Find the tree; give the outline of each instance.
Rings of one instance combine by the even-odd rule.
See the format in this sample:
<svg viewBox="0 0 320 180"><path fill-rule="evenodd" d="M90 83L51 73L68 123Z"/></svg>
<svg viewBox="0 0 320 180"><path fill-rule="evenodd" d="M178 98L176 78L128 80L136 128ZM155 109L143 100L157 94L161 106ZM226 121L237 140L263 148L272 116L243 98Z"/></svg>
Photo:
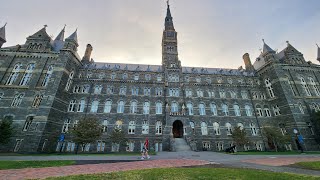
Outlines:
<svg viewBox="0 0 320 180"><path fill-rule="evenodd" d="M11 116L5 116L5 117L0 123L0 144L7 144L9 142L10 138L13 134L13 129L12 125L13 117Z"/></svg>
<svg viewBox="0 0 320 180"><path fill-rule="evenodd" d="M235 127L232 133L232 136L233 140L237 146L242 146L248 144L249 144L249 140L246 135L246 131L240 127Z"/></svg>
<svg viewBox="0 0 320 180"><path fill-rule="evenodd" d="M320 144L320 112L314 112L314 110L311 114L311 118L312 126L313 127L315 131L314 136L317 143Z"/></svg>
<svg viewBox="0 0 320 180"><path fill-rule="evenodd" d="M124 145L126 145L127 141L128 141L126 137L125 138L125 133L120 129L119 128L115 128L109 136L110 139L112 143L118 144L119 146Z"/></svg>
<svg viewBox="0 0 320 180"><path fill-rule="evenodd" d="M290 136L287 134L285 134L283 135L279 128L269 127L263 127L262 131L264 136L267 138L269 146L272 150L274 148L277 153L279 147L290 142L291 140Z"/></svg>
<svg viewBox="0 0 320 180"><path fill-rule="evenodd" d="M98 119L92 117L88 117L79 121L79 122L71 131L72 136L73 134L73 141L77 144L76 153L78 153L79 144L83 148L88 144L93 142L97 140L101 137L102 133L102 127Z"/></svg>

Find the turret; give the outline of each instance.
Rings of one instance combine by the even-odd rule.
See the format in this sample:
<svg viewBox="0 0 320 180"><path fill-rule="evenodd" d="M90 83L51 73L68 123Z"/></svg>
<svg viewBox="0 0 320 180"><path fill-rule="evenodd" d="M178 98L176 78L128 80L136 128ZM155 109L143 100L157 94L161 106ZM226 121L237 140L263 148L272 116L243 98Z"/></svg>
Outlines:
<svg viewBox="0 0 320 180"><path fill-rule="evenodd" d="M252 64L248 53L246 53L243 55L243 59L245 66L245 70L248 71L254 71L254 68Z"/></svg>
<svg viewBox="0 0 320 180"><path fill-rule="evenodd" d="M5 27L7 23L2 27L0 29L0 49L5 42L6 42L5 31Z"/></svg>
<svg viewBox="0 0 320 180"><path fill-rule="evenodd" d="M53 47L53 51L59 52L57 51L59 51L63 48L64 44L64 40L65 26L64 27L54 40L52 45Z"/></svg>
<svg viewBox="0 0 320 180"><path fill-rule="evenodd" d="M65 39L65 41L63 49L66 49L71 50L76 52L77 50L78 45L79 47L78 43L77 34L77 28L74 33L69 36L69 37Z"/></svg>
<svg viewBox="0 0 320 180"><path fill-rule="evenodd" d="M93 49L91 45L92 44L87 44L84 56L83 57L81 62L84 63L89 63L91 58L91 54Z"/></svg>

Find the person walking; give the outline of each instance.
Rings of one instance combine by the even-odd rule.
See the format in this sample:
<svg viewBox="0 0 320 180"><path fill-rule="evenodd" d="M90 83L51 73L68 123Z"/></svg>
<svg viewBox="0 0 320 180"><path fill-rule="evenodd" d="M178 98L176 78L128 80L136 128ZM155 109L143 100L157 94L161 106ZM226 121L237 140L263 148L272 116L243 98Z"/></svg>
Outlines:
<svg viewBox="0 0 320 180"><path fill-rule="evenodd" d="M142 155L141 159L146 159L144 158L150 159L150 157L148 153L149 141L147 137L146 139L143 146L141 154L141 157Z"/></svg>

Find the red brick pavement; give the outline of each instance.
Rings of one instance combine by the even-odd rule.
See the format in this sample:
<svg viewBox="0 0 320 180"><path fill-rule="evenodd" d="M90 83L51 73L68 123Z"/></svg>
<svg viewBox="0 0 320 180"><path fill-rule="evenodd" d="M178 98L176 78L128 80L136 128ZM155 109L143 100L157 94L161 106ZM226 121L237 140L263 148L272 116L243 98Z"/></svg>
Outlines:
<svg viewBox="0 0 320 180"><path fill-rule="evenodd" d="M243 160L242 162L252 163L257 164L263 165L276 166L281 166L293 164L297 162L310 161L320 161L320 157L283 157L279 158L275 157L276 158L269 158L253 159Z"/></svg>
<svg viewBox="0 0 320 180"><path fill-rule="evenodd" d="M70 175L85 174L104 173L120 171L134 170L141 169L160 168L177 167L190 166L194 166L208 164L208 161L197 160L177 159L170 159L166 160L150 160L131 162L114 163L102 164L98 164L78 165L58 167L38 168L15 169L13 170L0 170L0 180L12 180L29 179L33 179L37 178L41 179L49 177L66 176Z"/></svg>

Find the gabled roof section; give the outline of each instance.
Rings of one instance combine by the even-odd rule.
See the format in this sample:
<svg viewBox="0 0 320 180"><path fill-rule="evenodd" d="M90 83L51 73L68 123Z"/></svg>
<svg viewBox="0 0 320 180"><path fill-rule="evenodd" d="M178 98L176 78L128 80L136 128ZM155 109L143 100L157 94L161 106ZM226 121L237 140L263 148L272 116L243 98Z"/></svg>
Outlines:
<svg viewBox="0 0 320 180"><path fill-rule="evenodd" d="M4 40L5 41L6 41L5 30L6 25L7 23L2 27L0 29L0 39Z"/></svg>
<svg viewBox="0 0 320 180"><path fill-rule="evenodd" d="M63 41L64 40L64 36L66 24L63 29L61 31L57 36L55 39L56 40Z"/></svg>
<svg viewBox="0 0 320 180"><path fill-rule="evenodd" d="M263 49L262 54L271 53L275 53L275 51L268 46L265 42L264 39L262 39L263 43Z"/></svg>
<svg viewBox="0 0 320 180"><path fill-rule="evenodd" d="M65 39L67 40L71 40L77 43L78 44L77 32L77 28L74 33L73 33L67 38Z"/></svg>
<svg viewBox="0 0 320 180"><path fill-rule="evenodd" d="M32 35L27 38L28 39L38 39L51 40L51 37L47 34L46 29L47 25L44 25L44 27Z"/></svg>

